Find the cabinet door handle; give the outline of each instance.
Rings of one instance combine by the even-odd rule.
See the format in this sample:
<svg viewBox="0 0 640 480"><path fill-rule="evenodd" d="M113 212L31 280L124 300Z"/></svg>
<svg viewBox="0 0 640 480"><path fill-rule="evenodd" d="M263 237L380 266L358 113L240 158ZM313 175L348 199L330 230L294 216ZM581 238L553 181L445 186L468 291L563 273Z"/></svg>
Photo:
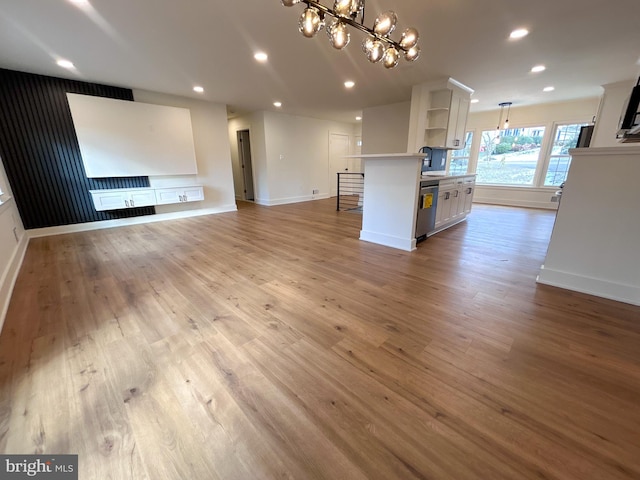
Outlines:
<svg viewBox="0 0 640 480"><path fill-rule="evenodd" d="M133 198L130 202L131 207L132 207L136 206L134 204Z"/></svg>
<svg viewBox="0 0 640 480"><path fill-rule="evenodd" d="M184 202L184 196L180 195L180 201L183 202Z"/></svg>
<svg viewBox="0 0 640 480"><path fill-rule="evenodd" d="M459 192L457 189L455 192L455 198L459 197L458 196Z"/></svg>
<svg viewBox="0 0 640 480"><path fill-rule="evenodd" d="M470 186L467 190L467 194L471 194L473 190Z"/></svg>
<svg viewBox="0 0 640 480"><path fill-rule="evenodd" d="M445 200L448 200L450 197L450 192L445 192Z"/></svg>
<svg viewBox="0 0 640 480"><path fill-rule="evenodd" d="M460 140L459 139L455 139L454 141L454 145L457 146L459 146L460 142Z"/></svg>
<svg viewBox="0 0 640 480"><path fill-rule="evenodd" d="M188 200L186 193L183 197L184 201L187 202Z"/></svg>
<svg viewBox="0 0 640 480"><path fill-rule="evenodd" d="M125 200L125 204L128 209L129 206L129 201L127 200Z"/></svg>

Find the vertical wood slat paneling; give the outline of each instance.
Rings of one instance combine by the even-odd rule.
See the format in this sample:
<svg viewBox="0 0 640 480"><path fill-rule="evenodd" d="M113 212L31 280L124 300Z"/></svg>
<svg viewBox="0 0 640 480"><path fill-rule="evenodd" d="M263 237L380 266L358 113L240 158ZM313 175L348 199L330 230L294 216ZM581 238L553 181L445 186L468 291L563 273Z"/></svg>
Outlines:
<svg viewBox="0 0 640 480"><path fill-rule="evenodd" d="M67 92L133 101L132 90L122 88L0 69L0 153L14 197L25 227L29 229L155 214L155 207L146 207L106 212L96 212L89 191L93 189L149 187L149 177L106 178L90 179L86 176L72 119L66 96Z"/></svg>

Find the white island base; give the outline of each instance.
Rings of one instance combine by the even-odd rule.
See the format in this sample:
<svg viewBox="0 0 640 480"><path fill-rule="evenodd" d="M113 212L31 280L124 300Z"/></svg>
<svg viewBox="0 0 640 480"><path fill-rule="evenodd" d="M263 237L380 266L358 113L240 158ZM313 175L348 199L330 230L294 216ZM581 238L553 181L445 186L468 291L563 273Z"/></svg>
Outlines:
<svg viewBox="0 0 640 480"><path fill-rule="evenodd" d="M407 251L412 251L416 249L415 230L421 168L424 154L400 153L402 154L371 154L358 156L363 162L365 175L364 182L364 197L362 226L359 239Z"/></svg>

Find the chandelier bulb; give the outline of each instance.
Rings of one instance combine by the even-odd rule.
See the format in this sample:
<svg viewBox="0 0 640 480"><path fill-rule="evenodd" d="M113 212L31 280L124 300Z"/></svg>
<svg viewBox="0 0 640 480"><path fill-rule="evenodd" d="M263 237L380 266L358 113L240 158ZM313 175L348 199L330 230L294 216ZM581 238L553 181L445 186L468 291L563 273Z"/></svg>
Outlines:
<svg viewBox="0 0 640 480"><path fill-rule="evenodd" d="M376 19L374 23L374 32L381 36L386 36L392 33L396 27L397 21L397 15L392 11L388 11L379 15Z"/></svg>
<svg viewBox="0 0 640 480"><path fill-rule="evenodd" d="M391 46L391 47L387 48L385 52L384 51L383 62L385 68L390 69L394 68L398 63L399 59L399 55L398 51L395 47Z"/></svg>
<svg viewBox="0 0 640 480"><path fill-rule="evenodd" d="M420 55L420 50L419 46L415 45L407 50L404 55L405 59L406 60L412 62L416 60L417 60Z"/></svg>
<svg viewBox="0 0 640 480"><path fill-rule="evenodd" d="M347 25L337 20L327 28L327 33L330 39L330 41L333 47L339 50L344 49L349 43L350 39L350 35L347 29Z"/></svg>
<svg viewBox="0 0 640 480"><path fill-rule="evenodd" d="M405 30L402 34L400 42L400 46L406 50L407 50L413 47L418 43L419 37L418 31L415 28L411 27Z"/></svg>
<svg viewBox="0 0 640 480"><path fill-rule="evenodd" d="M282 5L288 7L290 7L300 2L300 0L281 0Z"/></svg>
<svg viewBox="0 0 640 480"><path fill-rule="evenodd" d="M304 11L300 18L299 25L299 30L305 37L310 38L314 37L324 26L324 23L317 9L311 7L307 7Z"/></svg>

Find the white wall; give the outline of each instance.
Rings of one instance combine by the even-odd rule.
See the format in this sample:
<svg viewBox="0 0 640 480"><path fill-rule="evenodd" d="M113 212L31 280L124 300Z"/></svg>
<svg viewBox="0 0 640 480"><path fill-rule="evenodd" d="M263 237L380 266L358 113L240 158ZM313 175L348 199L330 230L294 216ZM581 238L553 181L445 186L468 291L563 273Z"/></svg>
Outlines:
<svg viewBox="0 0 640 480"><path fill-rule="evenodd" d="M329 171L329 133L339 133L349 135L352 140L361 133L359 125L291 115L275 112L266 111L230 120L228 136L230 143L237 130L249 128L250 135L256 204L274 205L304 201L320 198L326 198L330 195L329 183L334 177ZM237 146L234 141L231 148L237 171ZM318 194L312 194L314 189L320 190Z"/></svg>
<svg viewBox="0 0 640 480"><path fill-rule="evenodd" d="M388 153L407 153L407 147L411 107L411 102L405 102L368 108L363 110L362 131L362 154Z"/></svg>
<svg viewBox="0 0 640 480"><path fill-rule="evenodd" d="M640 190L637 185L640 174L640 147L636 145L631 147L590 148L574 150L572 163L553 231L544 265L538 278L539 282L634 304L640 306L640 257L638 243L640 239L640 224L638 220L637 207L640 203Z"/></svg>
<svg viewBox="0 0 640 480"><path fill-rule="evenodd" d="M188 98L140 90L133 90L134 100L152 104L181 107L190 109L198 172L196 176L168 177L150 177L151 186L161 186L179 183L191 184L195 183L204 185L204 200L201 202L156 206L157 214L195 210L205 210L211 213L236 210L235 201L226 109L225 105Z"/></svg>
<svg viewBox="0 0 640 480"><path fill-rule="evenodd" d="M623 107L630 94L635 83L634 79L626 81L603 85L604 91L601 104L600 109L590 145L593 147L626 146L633 145L629 143L623 145L617 141L616 135Z"/></svg>
<svg viewBox="0 0 640 480"><path fill-rule="evenodd" d="M0 197L0 331L2 327L9 304L11 295L28 242L20 217L9 186L3 164L0 161L0 189L3 193Z"/></svg>
<svg viewBox="0 0 640 480"><path fill-rule="evenodd" d="M600 100L595 98L574 101L553 103L522 107L511 107L509 119L512 127L527 126L545 126L545 140L542 146L542 152L549 148L550 136L556 123L590 123L596 114ZM477 185L473 202L555 209L558 204L550 201L556 191L556 187L521 187L485 186ZM475 132L471 151L470 166L472 172L477 164L482 131L495 129L498 122L499 110L471 113L468 118L466 130Z"/></svg>

